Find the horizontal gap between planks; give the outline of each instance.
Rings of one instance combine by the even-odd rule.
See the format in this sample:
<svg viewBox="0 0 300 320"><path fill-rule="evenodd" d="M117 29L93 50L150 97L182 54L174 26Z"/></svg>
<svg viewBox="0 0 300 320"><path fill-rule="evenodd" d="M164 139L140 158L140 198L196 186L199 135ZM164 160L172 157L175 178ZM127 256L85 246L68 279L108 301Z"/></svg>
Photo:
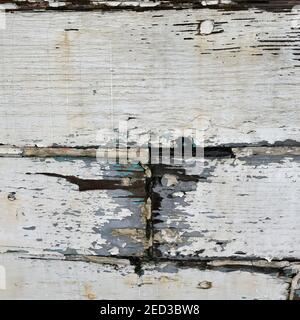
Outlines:
<svg viewBox="0 0 300 320"><path fill-rule="evenodd" d="M143 256L119 255L108 256L98 255L68 254L59 253L55 254L30 254L22 250L20 251L16 250L17 251L8 251L0 253L0 255L19 255L20 258L27 259L50 260L77 261L104 264L129 264L140 264L152 262L155 263L161 263L168 262L178 264L182 266L190 266L211 268L228 267L250 267L272 269L281 269L293 266L298 266L300 271L300 259L286 258L270 260L257 257L250 258L248 257L244 258L230 257L215 257L194 259L182 258L165 258L154 256L145 255Z"/></svg>
<svg viewBox="0 0 300 320"><path fill-rule="evenodd" d="M111 1L107 0L102 1L82 0L58 1L51 0L49 1L14 1L0 0L0 4L8 11L46 11L50 10L57 11L91 11L95 10L108 11L124 10L135 11L146 11L169 10L196 9L219 9L228 11L229 10L245 10L252 8L273 11L289 10L295 5L299 4L296 0L292 1L285 1L281 0L271 1L258 1L240 0L230 1L226 0L212 1L191 0L147 1Z"/></svg>
<svg viewBox="0 0 300 320"><path fill-rule="evenodd" d="M214 269L221 269L223 268L235 270L248 270L265 273L269 273L281 271L283 273L289 276L293 276L300 271L300 260L291 261L286 259L270 261L261 259L256 259L250 260L249 258L244 260L226 258L210 259L196 261L190 260L173 259L144 257L122 256L100 256L78 255L54 255L49 254L43 255L36 255L14 252L8 252L2 253L0 255L17 255L21 259L25 259L55 261L65 261L93 263L103 265L107 264L110 265L132 265L142 270L144 264L155 263L153 264L168 263L172 263L178 267L187 268L185 267L198 268L203 270Z"/></svg>

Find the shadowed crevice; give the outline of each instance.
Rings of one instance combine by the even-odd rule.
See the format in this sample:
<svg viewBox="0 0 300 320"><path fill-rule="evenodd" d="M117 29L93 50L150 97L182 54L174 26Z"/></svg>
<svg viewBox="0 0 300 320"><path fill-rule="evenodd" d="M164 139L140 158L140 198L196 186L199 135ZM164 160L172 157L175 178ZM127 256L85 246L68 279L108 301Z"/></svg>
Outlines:
<svg viewBox="0 0 300 320"><path fill-rule="evenodd" d="M0 4L16 4L16 7L8 10L10 11L25 10L35 10L37 9L61 11L67 10L82 11L91 11L95 10L112 11L121 10L144 11L167 10L176 9L174 10L185 9L217 9L230 11L241 10L246 10L250 8L255 8L267 11L271 11L275 12L289 10L295 5L299 5L299 1L293 0L288 1L280 0L258 0L254 1L248 0L233 0L229 3L225 3L220 0L217 4L215 2L196 0L177 0L147 1L142 3L138 3L135 1L103 1L98 3L91 0L72 0L57 2L55 5L53 0L48 1L40 0L33 1L0 0Z"/></svg>
<svg viewBox="0 0 300 320"><path fill-rule="evenodd" d="M101 190L124 190L128 191L132 193L134 197L143 198L146 196L145 182L141 179L132 179L128 178L118 179L103 179L99 180L93 179L82 179L74 176L68 175L63 175L61 174L41 172L42 173L34 173L37 174L43 175L51 177L62 178L69 182L78 186L80 191ZM26 174L31 174L30 172Z"/></svg>

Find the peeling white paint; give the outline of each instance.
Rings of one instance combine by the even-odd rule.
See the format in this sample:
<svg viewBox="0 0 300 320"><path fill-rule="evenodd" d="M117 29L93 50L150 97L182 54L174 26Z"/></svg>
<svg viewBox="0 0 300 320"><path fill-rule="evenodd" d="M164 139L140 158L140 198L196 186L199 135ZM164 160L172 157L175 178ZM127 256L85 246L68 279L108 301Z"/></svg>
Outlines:
<svg viewBox="0 0 300 320"><path fill-rule="evenodd" d="M71 252L78 254L99 254L106 255L119 253L124 255L129 254L138 255L142 254L144 249L142 239L131 239L127 237L113 240L112 229L122 227L144 229L146 224L141 217L141 203L130 197L130 193L123 190L95 190L80 192L77 185L71 183L62 178L51 177L35 173L54 173L69 176L73 175L85 179L99 180L107 178L115 179L119 176L126 175L131 176L134 172L115 171L111 168L108 172L95 161L78 159L69 160L55 160L51 158L44 159L40 158L0 158L1 179L0 184L0 249L2 253L8 250L25 250L31 253L43 253L44 251ZM121 246L126 241L131 243L130 250ZM8 199L10 193L14 194L12 200ZM115 247L118 242L119 248Z"/></svg>
<svg viewBox="0 0 300 320"><path fill-rule="evenodd" d="M160 193L164 196L158 218L164 221L156 226L158 234L157 238L164 256L195 257L232 257L230 256L263 258L269 261L288 257L298 259L300 255L299 247L300 239L299 193L300 189L300 161L291 158L271 159L264 161L253 158L218 160L209 160L206 169L212 170L206 180L198 181L195 191L187 191L185 196L180 198L168 198L167 194ZM172 235L165 233L172 227ZM178 187L173 190L179 192Z"/></svg>
<svg viewBox="0 0 300 320"><path fill-rule="evenodd" d="M209 125L205 133L206 145L239 144L284 141L288 139L300 141L299 116L298 103L300 96L298 85L300 77L295 68L298 62L293 50L298 48L297 35L290 34L291 12L259 12L255 10L231 11L224 12L216 10L200 9L201 10L162 11L154 15L147 12L29 12L7 13L7 30L0 33L0 68L1 72L0 87L1 102L0 117L0 143L22 146L27 145L50 146L54 144L69 146L89 146L97 144L97 131L110 126L111 91L113 87L114 122L117 126L118 119L131 118L138 134L185 128L198 115L208 120ZM223 33L214 33L207 36L197 35L197 25L204 20L213 20L216 25L222 22Z"/></svg>
<svg viewBox="0 0 300 320"><path fill-rule="evenodd" d="M280 279L274 274L253 273L241 271L225 272L210 270L201 270L193 268L178 269L176 273L163 271L163 264L156 265L144 264L144 274L140 277L134 273L134 266L120 264L116 260L114 265L106 265L91 263L53 260L25 259L19 259L17 255L3 253L0 257L0 263L7 268L7 290L0 292L0 299L118 299L132 299L136 300L159 299L195 299L199 300L214 299L286 299L288 286L284 278ZM211 283L211 287L204 290L197 286L205 281Z"/></svg>

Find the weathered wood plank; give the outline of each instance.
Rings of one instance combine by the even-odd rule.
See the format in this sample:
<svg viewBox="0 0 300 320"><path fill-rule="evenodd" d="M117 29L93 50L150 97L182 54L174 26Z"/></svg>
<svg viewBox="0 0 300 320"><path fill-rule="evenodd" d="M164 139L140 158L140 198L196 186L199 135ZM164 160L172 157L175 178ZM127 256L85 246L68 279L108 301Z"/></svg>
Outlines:
<svg viewBox="0 0 300 320"><path fill-rule="evenodd" d="M59 0L32 0L28 1L20 0L0 0L0 4L4 7L10 10L33 10L37 9L44 10L93 10L97 9L106 10L121 10L123 9L141 11L149 10L176 9L199 8L212 8L242 10L249 8L260 8L266 10L277 11L289 9L300 3L296 0L273 0L267 1L263 0L162 0L158 1L144 0L140 1L134 0L65 0L67 1Z"/></svg>
<svg viewBox="0 0 300 320"><path fill-rule="evenodd" d="M0 299L128 299L249 299L287 299L288 295L289 282L287 278L279 277L275 271L269 274L236 270L229 272L214 270L202 270L196 267L178 267L174 264L169 263L153 264L147 264L143 266L143 274L139 277L134 271L134 267L126 260L117 260L104 264L99 259L98 263L89 263L77 261L65 261L58 258L45 257L41 259L30 259L13 254L0 254L0 265L6 269L6 290L0 290Z"/></svg>
<svg viewBox="0 0 300 320"><path fill-rule="evenodd" d="M222 257L277 259L299 259L300 255L299 245L300 241L299 229L300 225L299 204L300 180L300 157L264 156L259 155L246 158L207 160L203 173L198 176L187 176L178 170L164 167L162 172L154 172L156 179L152 201L156 254L165 257L183 259L200 259Z"/></svg>
<svg viewBox="0 0 300 320"><path fill-rule="evenodd" d="M104 166L93 160L84 158L80 159L60 158L0 158L0 170L1 174L0 187L0 251L23 251L40 253L53 251L65 254L85 254L133 256L140 256L147 248L146 227L147 213L144 207L146 194L145 187L144 169L137 165L125 166L118 165L112 166Z"/></svg>
<svg viewBox="0 0 300 320"><path fill-rule="evenodd" d="M144 12L15 12L6 14L6 30L0 30L0 97L0 143L15 145L62 146L88 146L99 145L97 131L104 128L117 127L119 119L128 120L128 127L145 137L149 131L162 132L194 126L205 130L206 145L285 144L300 143L298 102L300 97L298 67L299 31L297 27L298 15L289 11L271 12L258 10L230 11L200 9L195 10ZM210 31L200 25L203 20L212 22ZM192 123L197 117L205 121ZM134 143L141 143L137 137Z"/></svg>

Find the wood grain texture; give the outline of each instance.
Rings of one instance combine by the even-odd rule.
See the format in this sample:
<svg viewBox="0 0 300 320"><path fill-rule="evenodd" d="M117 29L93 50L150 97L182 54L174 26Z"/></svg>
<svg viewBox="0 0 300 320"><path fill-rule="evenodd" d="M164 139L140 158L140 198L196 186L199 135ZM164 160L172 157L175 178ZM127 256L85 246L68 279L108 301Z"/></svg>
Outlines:
<svg viewBox="0 0 300 320"><path fill-rule="evenodd" d="M278 11L290 9L295 5L299 4L297 0L225 0L146 0L139 1L135 0L56 0L32 0L28 1L20 0L0 0L0 3L3 7L13 11L18 10L82 10L104 10L108 11L115 10L122 10L122 9L138 11L175 9L202 8L244 10L248 8L259 8L265 10Z"/></svg>
<svg viewBox="0 0 300 320"><path fill-rule="evenodd" d="M164 175L157 174L157 180L153 192L153 219L155 231L156 255L164 257L182 259L201 259L221 257L260 258L270 260L275 259L300 259L299 247L300 239L299 197L300 187L300 166L299 157L265 156L254 156L247 158L208 160L203 172L198 176L190 177L183 175L177 170L164 168Z"/></svg>
<svg viewBox="0 0 300 320"><path fill-rule="evenodd" d="M298 106L299 98L299 31L293 22L297 23L298 16L289 11L272 12L255 9L234 11L200 9L196 10L141 12L21 12L7 13L6 29L0 31L0 70L1 74L0 87L0 143L22 146L26 145L51 146L88 146L101 144L97 139L98 129L117 127L119 119L127 120L132 131L144 137L151 131L160 132L189 127L196 117L206 120L205 135L206 145L239 145L296 144L300 143ZM214 27L211 34L200 34L202 20L214 21ZM134 143L141 143L138 138Z"/></svg>
<svg viewBox="0 0 300 320"><path fill-rule="evenodd" d="M146 249L148 244L146 236L146 216L144 212L145 191L144 172L140 166L103 166L95 160L85 159L51 158L47 159L37 158L0 158L1 179L0 184L0 252L13 251L26 251L31 253L58 252L65 254L84 254L136 256L141 256Z"/></svg>
<svg viewBox="0 0 300 320"><path fill-rule="evenodd" d="M299 284L300 236L299 195L300 189L299 60L300 9L291 8L300 1L197 0L127 1L72 0L68 1L14 1L0 0L0 14L5 8L5 26L1 20L0 48L0 299L289 299L299 299ZM205 134L205 169L197 168L191 173L186 168L148 163L154 152L147 148L151 132L168 139L173 130L196 128ZM132 151L143 145L142 157L133 159L135 164L108 165L96 158L105 137L116 131L120 120L127 122ZM127 159L129 152L121 139L118 143L120 159ZM115 148L108 153L114 155Z"/></svg>
<svg viewBox="0 0 300 320"><path fill-rule="evenodd" d="M287 278L279 277L276 272L269 274L236 270L238 271L227 272L215 270L202 270L190 267L180 268L171 263L153 264L146 264L143 268L144 274L139 277L134 271L134 267L125 260L117 260L108 264L96 263L89 263L77 261L66 261L59 258L30 259L13 254L1 254L0 259L0 265L6 269L6 290L0 290L0 299L128 299L197 299L201 300L210 299L287 299L289 283Z"/></svg>

